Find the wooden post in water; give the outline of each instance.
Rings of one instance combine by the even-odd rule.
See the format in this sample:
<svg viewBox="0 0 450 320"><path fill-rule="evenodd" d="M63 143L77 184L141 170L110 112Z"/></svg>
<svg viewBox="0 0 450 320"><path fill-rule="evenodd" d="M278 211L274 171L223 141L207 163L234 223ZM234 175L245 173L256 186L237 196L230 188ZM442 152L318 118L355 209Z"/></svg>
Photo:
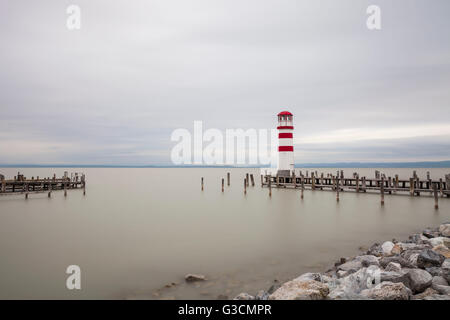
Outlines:
<svg viewBox="0 0 450 320"><path fill-rule="evenodd" d="M381 179L380 189L381 197L381 205L384 205L384 176L382 176Z"/></svg>
<svg viewBox="0 0 450 320"><path fill-rule="evenodd" d="M247 180L248 179L244 178L244 194L248 193L247 192L246 190L247 188Z"/></svg>
<svg viewBox="0 0 450 320"><path fill-rule="evenodd" d="M67 184L65 180L63 184L64 188L64 197L67 197Z"/></svg>
<svg viewBox="0 0 450 320"><path fill-rule="evenodd" d="M397 190L399 187L399 177L397 173L395 176L394 188L395 186L395 192L397 192Z"/></svg>
<svg viewBox="0 0 450 320"><path fill-rule="evenodd" d="M261 173L260 177L261 175L261 187L263 187L263 176Z"/></svg>
<svg viewBox="0 0 450 320"><path fill-rule="evenodd" d="M441 177L439 181L440 196L443 197L444 197L443 188L443 181Z"/></svg>
<svg viewBox="0 0 450 320"><path fill-rule="evenodd" d="M340 190L339 183L339 175L337 175L336 178L336 200L338 203L340 199L339 198L339 188Z"/></svg>
<svg viewBox="0 0 450 320"><path fill-rule="evenodd" d="M314 190L315 190L315 176L314 172L311 172L311 189Z"/></svg>
<svg viewBox="0 0 450 320"><path fill-rule="evenodd" d="M272 191L271 182L272 178L271 180L271 175L269 175L269 179L268 183L269 189L269 197L273 196L272 195Z"/></svg>
<svg viewBox="0 0 450 320"><path fill-rule="evenodd" d="M203 192L204 188L204 179L205 178L201 177L201 189Z"/></svg>
<svg viewBox="0 0 450 320"><path fill-rule="evenodd" d="M250 174L246 173L246 181L248 187L249 185L249 175Z"/></svg>
<svg viewBox="0 0 450 320"><path fill-rule="evenodd" d="M438 203L438 196L437 187L435 183L432 184L434 196L434 201L435 203L434 208L437 209L439 208Z"/></svg>
<svg viewBox="0 0 450 320"><path fill-rule="evenodd" d="M414 196L414 178L410 178L410 195L413 196Z"/></svg>
<svg viewBox="0 0 450 320"><path fill-rule="evenodd" d="M366 192L366 178L364 175L362 178L362 188L363 192Z"/></svg>
<svg viewBox="0 0 450 320"><path fill-rule="evenodd" d="M26 189L25 195L25 199L28 199L28 192L29 188L28 184L25 184L25 191Z"/></svg>
<svg viewBox="0 0 450 320"><path fill-rule="evenodd" d="M224 191L224 178L222 178L222 194Z"/></svg>
<svg viewBox="0 0 450 320"><path fill-rule="evenodd" d="M356 192L359 193L359 176L360 175L356 174Z"/></svg>
<svg viewBox="0 0 450 320"><path fill-rule="evenodd" d="M227 186L230 186L230 172L228 172L227 175Z"/></svg>
<svg viewBox="0 0 450 320"><path fill-rule="evenodd" d="M303 174L300 179L301 179L301 199L305 198L304 197L304 179Z"/></svg>
<svg viewBox="0 0 450 320"><path fill-rule="evenodd" d="M294 185L294 190L296 187L296 179L295 170L293 170L292 175L292 182Z"/></svg>
<svg viewBox="0 0 450 320"><path fill-rule="evenodd" d="M254 177L253 174L250 174L251 184L252 182L252 187L256 186L255 185L254 181Z"/></svg>

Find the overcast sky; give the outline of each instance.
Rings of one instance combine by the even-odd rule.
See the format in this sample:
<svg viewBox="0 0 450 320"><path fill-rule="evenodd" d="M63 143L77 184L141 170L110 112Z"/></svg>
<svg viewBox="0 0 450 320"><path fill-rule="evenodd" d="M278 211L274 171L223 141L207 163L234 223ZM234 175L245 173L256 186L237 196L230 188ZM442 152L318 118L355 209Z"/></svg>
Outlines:
<svg viewBox="0 0 450 320"><path fill-rule="evenodd" d="M294 113L296 162L411 161L450 159L450 1L405 0L387 1L212 0L110 1L99 0L43 1L0 0L0 163L79 164L170 164L170 152L175 143L170 141L171 132L177 128L193 129L193 120L202 120L205 128L269 128L276 127L276 113L285 109ZM366 9L371 3L381 7L382 30L371 31L366 28ZM67 8L71 3L81 7L81 29L70 31L66 28Z"/></svg>

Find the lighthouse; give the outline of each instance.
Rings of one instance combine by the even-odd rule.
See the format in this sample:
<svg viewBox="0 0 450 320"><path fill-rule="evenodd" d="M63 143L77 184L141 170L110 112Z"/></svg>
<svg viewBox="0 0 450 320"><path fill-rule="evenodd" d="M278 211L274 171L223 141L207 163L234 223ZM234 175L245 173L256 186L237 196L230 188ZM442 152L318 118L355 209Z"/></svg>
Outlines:
<svg viewBox="0 0 450 320"><path fill-rule="evenodd" d="M279 139L278 156L278 173L281 175L290 175L291 171L294 170L294 165L293 132L293 114L287 111L283 111L278 114L278 135Z"/></svg>

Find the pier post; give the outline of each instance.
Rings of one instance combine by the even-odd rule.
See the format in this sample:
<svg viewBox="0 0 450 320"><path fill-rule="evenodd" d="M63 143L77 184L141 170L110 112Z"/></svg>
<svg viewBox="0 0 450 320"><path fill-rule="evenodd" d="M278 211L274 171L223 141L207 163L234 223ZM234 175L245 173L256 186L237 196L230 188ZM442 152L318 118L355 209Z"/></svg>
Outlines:
<svg viewBox="0 0 450 320"><path fill-rule="evenodd" d="M410 189L410 195L413 196L414 196L414 178L410 178L410 187L409 185Z"/></svg>
<svg viewBox="0 0 450 320"><path fill-rule="evenodd" d="M222 194L224 191L224 178L222 178Z"/></svg>
<svg viewBox="0 0 450 320"><path fill-rule="evenodd" d="M63 182L64 192L64 197L67 197L67 185L66 181Z"/></svg>
<svg viewBox="0 0 450 320"><path fill-rule="evenodd" d="M356 192L359 193L359 176L360 175L356 174Z"/></svg>
<svg viewBox="0 0 450 320"><path fill-rule="evenodd" d="M339 188L340 190L339 183L339 175L337 175L336 178L336 200L338 203L340 199L339 198Z"/></svg>
<svg viewBox="0 0 450 320"><path fill-rule="evenodd" d="M304 178L305 177L301 176L301 199L305 198L304 197Z"/></svg>
<svg viewBox="0 0 450 320"><path fill-rule="evenodd" d="M443 188L443 181L441 177L439 181L440 196L443 197L444 197Z"/></svg>
<svg viewBox="0 0 450 320"><path fill-rule="evenodd" d="M204 179L205 178L201 177L201 189L203 192L204 188Z"/></svg>
<svg viewBox="0 0 450 320"><path fill-rule="evenodd" d="M381 197L381 205L384 205L384 176L382 176L381 179L380 189Z"/></svg>
<svg viewBox="0 0 450 320"><path fill-rule="evenodd" d="M26 190L25 195L25 199L28 199L28 194L29 188L28 184L25 184L25 192Z"/></svg>
<svg viewBox="0 0 450 320"><path fill-rule="evenodd" d="M362 189L365 194L366 191L366 178L364 175L362 178Z"/></svg>
<svg viewBox="0 0 450 320"><path fill-rule="evenodd" d="M437 209L439 208L438 203L438 196L437 187L435 183L432 184L434 196L434 204L435 202L434 208Z"/></svg>
<svg viewBox="0 0 450 320"><path fill-rule="evenodd" d="M399 187L399 177L397 173L395 176L394 188L395 186L395 192L397 192L397 190Z"/></svg>
<svg viewBox="0 0 450 320"><path fill-rule="evenodd" d="M248 179L244 178L244 194L248 193L247 192L246 190L247 188L247 180Z"/></svg>
<svg viewBox="0 0 450 320"><path fill-rule="evenodd" d="M253 174L250 174L251 184L252 182L252 187L256 186L255 185L254 181L254 177Z"/></svg>
<svg viewBox="0 0 450 320"><path fill-rule="evenodd" d="M228 172L227 175L227 186L230 186L230 172Z"/></svg>
<svg viewBox="0 0 450 320"><path fill-rule="evenodd" d="M314 172L311 172L311 189L314 190L315 190L315 176Z"/></svg>
<svg viewBox="0 0 450 320"><path fill-rule="evenodd" d="M1 185L1 192L4 193L6 192L6 182L4 178L2 176Z"/></svg>
<svg viewBox="0 0 450 320"><path fill-rule="evenodd" d="M261 187L263 187L263 176L261 173Z"/></svg>
<svg viewBox="0 0 450 320"><path fill-rule="evenodd" d="M250 174L246 173L246 181L248 187L249 185L249 175Z"/></svg>
<svg viewBox="0 0 450 320"><path fill-rule="evenodd" d="M271 182L272 178L271 180L271 175L269 175L269 179L268 183L269 189L269 197L273 196L272 195L272 191Z"/></svg>
<svg viewBox="0 0 450 320"><path fill-rule="evenodd" d="M322 171L320 180L321 188L319 189L323 190L323 183L324 175Z"/></svg>

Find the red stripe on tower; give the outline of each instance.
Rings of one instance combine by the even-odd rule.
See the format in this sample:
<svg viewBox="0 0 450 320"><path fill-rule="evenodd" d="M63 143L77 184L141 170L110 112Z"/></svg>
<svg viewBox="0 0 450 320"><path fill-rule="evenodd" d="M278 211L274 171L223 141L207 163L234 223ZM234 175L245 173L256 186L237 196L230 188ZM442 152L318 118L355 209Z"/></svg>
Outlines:
<svg viewBox="0 0 450 320"><path fill-rule="evenodd" d="M293 138L293 133L279 133L279 137L280 139L283 138Z"/></svg>
<svg viewBox="0 0 450 320"><path fill-rule="evenodd" d="M293 146L279 146L278 149L279 152L292 152L294 151Z"/></svg>

